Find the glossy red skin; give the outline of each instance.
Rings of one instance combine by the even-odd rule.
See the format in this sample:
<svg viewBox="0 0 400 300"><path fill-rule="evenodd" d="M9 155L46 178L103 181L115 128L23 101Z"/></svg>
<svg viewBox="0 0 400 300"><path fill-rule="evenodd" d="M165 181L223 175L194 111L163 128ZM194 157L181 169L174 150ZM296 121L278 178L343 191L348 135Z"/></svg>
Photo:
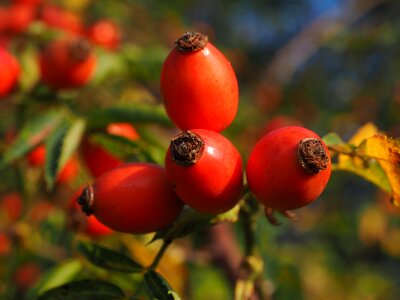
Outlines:
<svg viewBox="0 0 400 300"><path fill-rule="evenodd" d="M19 77L20 72L20 68L16 58L4 49L0 48L0 99L8 95L16 84Z"/></svg>
<svg viewBox="0 0 400 300"><path fill-rule="evenodd" d="M102 223L93 215L87 216L82 212L80 207L78 203L77 204L77 199L80 195L82 193L83 187L82 187L74 194L71 200L67 209L70 217L74 218L74 220L79 220L79 224L74 224L79 231L83 232L92 237L96 238L109 235L114 231Z"/></svg>
<svg viewBox="0 0 400 300"><path fill-rule="evenodd" d="M203 140L205 144L205 148L201 157L197 163L191 166L180 166L172 160L169 147L165 159L165 166L168 179L175 192L181 200L191 207L201 212L211 214L216 214L225 212L234 207L237 203L241 195L243 184L243 178L242 161L239 153L230 141L220 134L209 130L195 129L190 131L200 136Z"/></svg>
<svg viewBox="0 0 400 300"><path fill-rule="evenodd" d="M100 146L93 142L88 138L84 138L82 143L81 152L84 160L91 174L95 177L99 177L104 173L125 163L119 158L109 152ZM106 129L107 133L118 136L124 137L133 141L138 139L139 137L138 133L132 125L128 123L110 123Z"/></svg>
<svg viewBox="0 0 400 300"><path fill-rule="evenodd" d="M56 90L68 89L72 89L80 87L86 84L90 80L96 65L96 57L92 52L85 60L81 61L72 58L69 49L73 40L66 39L68 40L58 40L48 44L44 51L41 54L39 58L39 64L42 80L50 87Z"/></svg>
<svg viewBox="0 0 400 300"><path fill-rule="evenodd" d="M226 128L231 124L237 113L239 94L236 76L231 64L223 54L209 42L205 48L199 51L190 53L182 53L175 49L170 52L163 65L161 75L161 90L166 110L170 118L179 129L186 130L199 128L207 129L219 132Z"/></svg>
<svg viewBox="0 0 400 300"><path fill-rule="evenodd" d="M154 164L148 163L130 163L121 166L108 172L97 178L93 185L93 190L94 196L93 205L94 215L104 224L116 231L138 234L150 233L159 230L172 223L182 210L183 204L175 195L167 180L164 168Z"/></svg>
<svg viewBox="0 0 400 300"><path fill-rule="evenodd" d="M93 43L103 47L111 50L115 50L119 47L120 39L120 34L118 26L113 22L109 20L99 20L90 26L87 31L87 36Z"/></svg>
<svg viewBox="0 0 400 300"><path fill-rule="evenodd" d="M28 161L31 166L39 167L44 165L46 157L46 150L44 145L39 145L30 152L29 153L27 156Z"/></svg>
<svg viewBox="0 0 400 300"><path fill-rule="evenodd" d="M258 200L266 206L278 210L290 210L302 207L312 202L321 194L330 178L331 170L331 165L329 161L327 169L323 170L316 174L311 174L302 168L297 157L297 148L300 141L305 138L320 138L317 134L303 127L290 126L275 130L266 135L257 142L250 155L248 161L246 171L247 180L249 188ZM330 154L325 144L326 153Z"/></svg>

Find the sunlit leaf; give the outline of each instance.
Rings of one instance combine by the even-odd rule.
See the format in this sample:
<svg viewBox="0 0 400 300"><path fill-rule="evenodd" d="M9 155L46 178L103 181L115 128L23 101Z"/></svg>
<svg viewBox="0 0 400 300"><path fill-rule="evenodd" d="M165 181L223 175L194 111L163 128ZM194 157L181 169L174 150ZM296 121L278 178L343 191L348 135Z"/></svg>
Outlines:
<svg viewBox="0 0 400 300"><path fill-rule="evenodd" d="M143 267L139 264L134 261L130 258L123 254L110 249L108 249L98 245L86 242L80 241L77 246L77 250L84 256L93 264L99 267L115 271L130 273L137 273L143 271Z"/></svg>
<svg viewBox="0 0 400 300"><path fill-rule="evenodd" d="M396 139L390 138L382 134L376 134L363 142L360 147L360 151L365 155L373 157L378 160L379 163L386 175L390 184L393 202L400 205L400 140Z"/></svg>
<svg viewBox="0 0 400 300"><path fill-rule="evenodd" d="M69 260L59 264L52 269L43 276L38 284L35 289L36 292L37 290L37 294L42 294L42 293L58 286L60 286L70 281L76 277L82 270L82 265L79 260L73 259L75 260Z"/></svg>
<svg viewBox="0 0 400 300"><path fill-rule="evenodd" d="M36 146L42 142L53 132L54 128L58 126L64 119L64 114L60 111L53 110L41 114L36 117L29 120L23 127L15 140L5 152L2 157L0 164L0 167L4 167L5 165L9 164L22 157Z"/></svg>
<svg viewBox="0 0 400 300"><path fill-rule="evenodd" d="M19 61L21 66L22 72L20 72L19 83L20 89L25 92L33 88L37 82L39 78L39 70L36 57L37 53L35 52L35 48L29 45L25 49L23 53L19 57Z"/></svg>
<svg viewBox="0 0 400 300"><path fill-rule="evenodd" d="M385 191L390 192L391 190L387 175L378 161L362 152L359 148L361 143L378 132L376 126L370 123L367 123L356 132L346 145L340 138L333 135L324 138L332 154L339 153L337 164L332 165L332 170L339 170L351 172L369 181Z"/></svg>
<svg viewBox="0 0 400 300"><path fill-rule="evenodd" d="M121 289L117 286L107 281L86 279L87 280L74 281L52 289L47 291L39 296L37 299L40 300L77 300L75 299L84 300L112 300L123 299L125 295Z"/></svg>
<svg viewBox="0 0 400 300"><path fill-rule="evenodd" d="M45 174L45 178L48 188L52 188L59 173L71 157L75 152L83 135L85 124L84 120L80 119L68 122L67 121L59 125L46 141L46 153Z"/></svg>
<svg viewBox="0 0 400 300"><path fill-rule="evenodd" d="M178 295L170 286L166 280L158 273L150 270L150 271L146 272L144 276L144 281L146 286L146 290L149 295L151 299L166 300L175 300L182 299Z"/></svg>
<svg viewBox="0 0 400 300"><path fill-rule="evenodd" d="M357 131L351 138L348 142L348 143L352 145L359 146L363 141L372 136L378 133L378 129L375 125L371 123L367 123L358 129Z"/></svg>

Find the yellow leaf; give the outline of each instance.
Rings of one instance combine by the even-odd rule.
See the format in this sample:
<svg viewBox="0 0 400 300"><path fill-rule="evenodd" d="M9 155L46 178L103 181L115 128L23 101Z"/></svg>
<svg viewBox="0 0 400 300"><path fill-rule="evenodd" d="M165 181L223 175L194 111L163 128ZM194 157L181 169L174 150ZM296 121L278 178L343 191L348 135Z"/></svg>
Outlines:
<svg viewBox="0 0 400 300"><path fill-rule="evenodd" d="M355 146L359 146L365 139L367 139L376 134L378 134L378 130L376 126L375 125L371 123L368 123L366 124L357 130L357 131L348 142L350 144L351 144Z"/></svg>
<svg viewBox="0 0 400 300"><path fill-rule="evenodd" d="M400 140L391 138L383 134L376 134L364 141L360 147L360 153L367 156L374 158L378 161L385 173L389 181L391 188L392 196L392 200L394 204L400 205Z"/></svg>
<svg viewBox="0 0 400 300"><path fill-rule="evenodd" d="M338 164L333 166L333 170L341 170L351 172L369 181L377 186L381 189L389 193L392 191L387 176L384 171L379 162L366 156L365 153L360 153L359 145L364 142L364 141L378 133L377 127L372 123L368 123L358 129L358 130L348 142L348 144L342 145L338 148L336 147L339 151Z"/></svg>

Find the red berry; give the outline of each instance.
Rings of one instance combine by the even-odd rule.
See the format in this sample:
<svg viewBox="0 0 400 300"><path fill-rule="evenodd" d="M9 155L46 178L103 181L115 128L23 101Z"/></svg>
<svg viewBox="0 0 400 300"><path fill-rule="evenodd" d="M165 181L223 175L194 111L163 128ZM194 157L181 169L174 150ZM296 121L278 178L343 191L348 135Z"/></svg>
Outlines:
<svg viewBox="0 0 400 300"><path fill-rule="evenodd" d="M30 288L34 285L41 275L42 271L39 265L33 262L29 262L20 266L16 271L14 275L14 281L17 287L22 290L27 290Z"/></svg>
<svg viewBox="0 0 400 300"><path fill-rule="evenodd" d="M80 17L72 12L64 10L62 8L52 5L47 5L42 8L40 15L40 18L48 27L55 28L62 30L73 35L81 35L84 31L84 27L80 18Z"/></svg>
<svg viewBox="0 0 400 300"><path fill-rule="evenodd" d="M4 49L0 48L0 98L7 96L11 91L16 84L20 73L20 68L18 63L14 56L13 56L8 52Z"/></svg>
<svg viewBox="0 0 400 300"><path fill-rule="evenodd" d="M12 0L13 3L20 4L36 6L42 3L44 1L42 0Z"/></svg>
<svg viewBox="0 0 400 300"><path fill-rule="evenodd" d="M72 197L67 209L69 222L72 228L78 231L83 232L92 237L99 237L108 235L114 232L110 228L100 222L94 215L86 216L82 211L79 205L76 200L82 192L84 188L80 188Z"/></svg>
<svg viewBox="0 0 400 300"><path fill-rule="evenodd" d="M92 141L87 137L83 139L81 150L82 155L85 162L90 172L94 177L98 177L104 173L124 163L121 159L112 154L99 145ZM128 123L110 123L106 129L107 133L118 136L124 137L133 141L138 139L139 137L138 133L132 125Z"/></svg>
<svg viewBox="0 0 400 300"><path fill-rule="evenodd" d="M214 214L222 213L230 209L235 206L241 196L242 186L242 161L239 153L229 140L220 134L209 130L199 129L194 129L182 133L172 140L167 152L165 162L165 166L168 179L175 192L183 202L200 212Z"/></svg>
<svg viewBox="0 0 400 300"><path fill-rule="evenodd" d="M84 138L81 147L81 152L85 163L93 177L98 177L106 172L123 164L122 160L110 153L99 145L92 141L88 138Z"/></svg>
<svg viewBox="0 0 400 300"><path fill-rule="evenodd" d="M61 184L65 184L70 182L74 180L76 177L78 173L79 169L79 165L78 161L76 157L71 157L66 163L59 173L57 177L57 183Z"/></svg>
<svg viewBox="0 0 400 300"><path fill-rule="evenodd" d="M23 200L21 194L17 192L12 192L3 196L0 201L0 212L1 220L5 222L13 222L17 220L21 215L23 208Z"/></svg>
<svg viewBox="0 0 400 300"><path fill-rule="evenodd" d="M9 254L12 248L12 242L10 239L8 235L0 231L0 257L3 256L5 256Z"/></svg>
<svg viewBox="0 0 400 300"><path fill-rule="evenodd" d="M129 123L112 123L108 125L106 129L107 133L118 136L120 136L133 141L137 140L139 137L139 135L135 128Z"/></svg>
<svg viewBox="0 0 400 300"><path fill-rule="evenodd" d="M113 22L109 20L100 20L90 26L87 31L87 36L90 41L107 49L114 50L118 48L120 41L120 34L118 26Z"/></svg>
<svg viewBox="0 0 400 300"><path fill-rule="evenodd" d="M176 126L183 130L198 128L207 129L215 131L222 131L230 125L236 115L238 107L238 85L235 73L231 64L222 53L209 42L207 37L199 33L189 32L180 37L175 43L175 48L170 52L163 65L161 75L161 89L167 113Z"/></svg>
<svg viewBox="0 0 400 300"><path fill-rule="evenodd" d="M316 199L323 191L330 177L331 171L330 155L326 146L319 136L315 133L303 127L289 126L271 132L258 141L250 155L246 169L247 181L250 189L258 200L268 207L279 210L289 210L298 208L307 205Z"/></svg>
<svg viewBox="0 0 400 300"><path fill-rule="evenodd" d="M7 28L8 32L15 34L21 33L26 31L30 24L35 20L37 13L36 9L34 6L22 4L12 4L8 9L8 19L7 17L8 23Z"/></svg>
<svg viewBox="0 0 400 300"><path fill-rule="evenodd" d="M89 215L93 214L101 222L116 231L138 234L149 233L160 229L172 223L181 211L183 205L173 192L166 178L165 172L164 168L154 164L146 163L130 163L121 166L107 172L95 180L93 184L85 189L78 201L81 206L83 211Z"/></svg>
<svg viewBox="0 0 400 300"><path fill-rule="evenodd" d="M28 153L27 158L30 165L33 166L37 167L42 166L44 165L46 158L46 149L44 145L39 145L30 152Z"/></svg>
<svg viewBox="0 0 400 300"><path fill-rule="evenodd" d="M91 49L91 46L89 42L80 38L75 39L71 39L52 41L42 52L39 58L39 64L41 73L41 77L44 82L52 88L56 90L63 89L71 89L83 86L90 80L96 65L96 58Z"/></svg>

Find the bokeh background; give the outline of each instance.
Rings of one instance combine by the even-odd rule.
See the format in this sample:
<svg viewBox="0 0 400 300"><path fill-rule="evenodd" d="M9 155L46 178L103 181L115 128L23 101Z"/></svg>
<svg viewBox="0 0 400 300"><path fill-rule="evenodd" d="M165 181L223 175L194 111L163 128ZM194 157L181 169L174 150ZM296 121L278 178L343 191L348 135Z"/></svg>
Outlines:
<svg viewBox="0 0 400 300"><path fill-rule="evenodd" d="M13 36L9 46L22 63L24 71L17 94L0 103L1 152L8 148L7 132L17 130L31 118L56 105L67 106L78 115L84 116L96 108L105 108L122 105L160 104L159 77L162 64L177 37L187 31L201 31L229 58L237 74L240 90L240 108L234 123L224 132L240 150L245 160L257 139L264 133L269 122L277 116L287 116L324 136L330 132L336 132L346 141L364 124L372 122L389 135L397 138L400 133L400 2L387 0L211 1L164 1L67 0L45 2L62 8L76 15L85 26L102 18L113 20L121 30L121 44L118 50L110 51L95 47L99 59L95 75L89 84L77 91L60 93L56 97L40 83L35 57L48 30L40 21L32 22L26 32ZM345 172L334 172L326 190L314 204L296 211L298 220L291 222L280 217L281 226L272 226L261 213L258 221L257 244L265 263L266 287L273 299L400 299L400 208L391 205L389 197L361 178ZM129 289L137 283L137 279L108 274L85 263L76 253L73 242L82 235L69 229L64 207L79 186L92 179L81 162L78 177L48 192L43 183L42 170L30 167L23 161L0 171L0 299L33 299L42 286L53 286L80 276L108 278ZM177 242L168 252L160 268L167 279L184 299L233 299L233 289L225 267L215 263L209 243L217 233L205 230ZM115 234L100 241L119 247L143 262L150 262L158 246L143 246L149 238ZM138 124L139 134L148 133L165 149L175 130L158 125ZM15 217L6 214L5 197L17 192L23 199L21 208L12 207ZM243 241L239 223L228 227L236 235L239 250ZM0 6L9 7L10 1L0 1Z"/></svg>

